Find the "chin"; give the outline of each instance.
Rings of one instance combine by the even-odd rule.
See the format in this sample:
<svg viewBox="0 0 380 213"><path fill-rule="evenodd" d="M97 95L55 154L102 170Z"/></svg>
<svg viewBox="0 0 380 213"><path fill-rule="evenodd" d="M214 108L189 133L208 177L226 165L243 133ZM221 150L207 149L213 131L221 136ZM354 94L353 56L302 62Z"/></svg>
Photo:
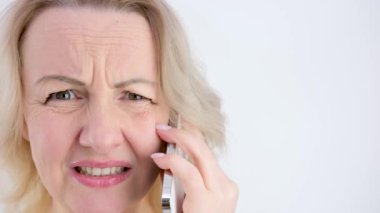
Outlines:
<svg viewBox="0 0 380 213"><path fill-rule="evenodd" d="M144 187L137 190L136 189L132 190L130 185L127 187L112 187L108 189L101 188L97 189L93 189L85 188L87 189L78 190L78 188L72 190L63 197L63 203L65 203L67 207L65 212L82 213L82 212L107 213L136 212L136 209L139 209L141 205L149 205L149 203L145 203L145 198L149 193L149 188ZM152 186L149 184L150 188Z"/></svg>
<svg viewBox="0 0 380 213"><path fill-rule="evenodd" d="M98 197L96 198L82 198L75 200L73 200L69 201L69 207L68 207L71 211L69 212L80 213L84 212L103 213L109 213L107 212L114 213L129 212L128 209L132 210L136 208L136 203L132 203L127 200L128 199L112 198L108 198L104 197L102 198Z"/></svg>

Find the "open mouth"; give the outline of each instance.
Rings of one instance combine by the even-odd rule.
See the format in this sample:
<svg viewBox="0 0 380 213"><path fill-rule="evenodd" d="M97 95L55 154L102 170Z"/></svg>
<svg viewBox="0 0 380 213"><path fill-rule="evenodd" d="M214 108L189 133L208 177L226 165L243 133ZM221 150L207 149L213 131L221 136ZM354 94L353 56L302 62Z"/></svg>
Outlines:
<svg viewBox="0 0 380 213"><path fill-rule="evenodd" d="M100 177L105 176L110 176L119 175L127 172L130 169L127 167L108 167L102 168L92 167L78 166L77 166L73 168L77 173L82 174L88 176Z"/></svg>

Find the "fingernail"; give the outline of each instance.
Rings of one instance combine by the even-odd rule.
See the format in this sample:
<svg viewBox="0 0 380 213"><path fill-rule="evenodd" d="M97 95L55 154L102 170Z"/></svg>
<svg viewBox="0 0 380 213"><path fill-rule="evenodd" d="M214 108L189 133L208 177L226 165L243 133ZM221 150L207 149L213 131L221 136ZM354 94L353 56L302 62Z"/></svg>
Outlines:
<svg viewBox="0 0 380 213"><path fill-rule="evenodd" d="M154 159L160 158L166 155L163 153L153 153L152 155L151 153L151 158Z"/></svg>
<svg viewBox="0 0 380 213"><path fill-rule="evenodd" d="M161 130L167 130L173 128L171 126L164 124L157 124L156 127L156 129Z"/></svg>

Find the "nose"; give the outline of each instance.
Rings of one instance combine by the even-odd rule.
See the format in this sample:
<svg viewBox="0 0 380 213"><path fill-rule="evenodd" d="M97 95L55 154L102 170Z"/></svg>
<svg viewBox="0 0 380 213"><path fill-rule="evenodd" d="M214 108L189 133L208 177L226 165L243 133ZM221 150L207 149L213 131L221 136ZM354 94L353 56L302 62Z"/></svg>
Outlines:
<svg viewBox="0 0 380 213"><path fill-rule="evenodd" d="M90 148L98 154L107 154L118 147L124 142L124 138L122 130L120 116L116 115L117 110L113 109L109 104L98 104L88 110L85 116L85 123L80 133L79 140L80 145Z"/></svg>

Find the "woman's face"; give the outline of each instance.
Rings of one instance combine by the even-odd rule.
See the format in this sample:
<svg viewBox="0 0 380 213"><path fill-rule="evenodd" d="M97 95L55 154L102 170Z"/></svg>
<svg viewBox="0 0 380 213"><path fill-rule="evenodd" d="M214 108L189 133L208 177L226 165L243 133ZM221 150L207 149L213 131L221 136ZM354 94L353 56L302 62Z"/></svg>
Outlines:
<svg viewBox="0 0 380 213"><path fill-rule="evenodd" d="M22 48L22 59L23 67L22 74L25 108L25 127L24 136L30 143L34 161L42 181L53 199L53 210L66 210L78 212L119 212L123 210L134 211L153 183L159 172L149 155L160 150L161 143L156 133L155 123L168 123L168 108L161 97L154 45L149 25L143 17L135 13L123 13L110 10L51 8L38 15L27 30Z"/></svg>

